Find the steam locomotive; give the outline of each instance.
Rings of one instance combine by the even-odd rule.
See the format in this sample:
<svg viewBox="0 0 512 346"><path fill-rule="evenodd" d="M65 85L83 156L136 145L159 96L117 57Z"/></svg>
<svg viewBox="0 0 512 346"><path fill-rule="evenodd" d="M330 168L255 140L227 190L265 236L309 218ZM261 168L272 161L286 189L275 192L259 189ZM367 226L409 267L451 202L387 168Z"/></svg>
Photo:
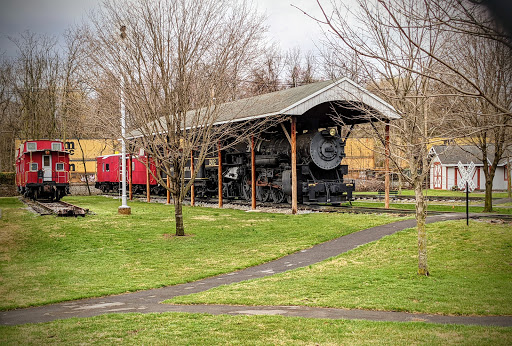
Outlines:
<svg viewBox="0 0 512 346"><path fill-rule="evenodd" d="M297 189L299 202L304 204L327 203L338 204L344 201L352 201L352 194L355 189L354 181L343 179L348 172L348 165L340 165L345 155L345 141L337 134L337 129L333 128L301 134L297 136ZM261 202L283 203L291 201L292 189L291 150L289 140L277 131L271 135L258 139L255 145L256 189L256 199ZM223 198L251 200L251 155L250 144L242 143L235 147L222 152L222 164ZM208 157L198 171L194 185L196 196L205 198L217 196L218 190L218 157Z"/></svg>

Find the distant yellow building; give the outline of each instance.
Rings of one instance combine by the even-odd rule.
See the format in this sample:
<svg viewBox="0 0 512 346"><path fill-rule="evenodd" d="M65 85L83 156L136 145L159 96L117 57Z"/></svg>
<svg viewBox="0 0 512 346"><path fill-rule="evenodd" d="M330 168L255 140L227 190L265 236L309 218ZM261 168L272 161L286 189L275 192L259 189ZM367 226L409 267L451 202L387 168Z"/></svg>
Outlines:
<svg viewBox="0 0 512 346"><path fill-rule="evenodd" d="M349 172L355 179L358 172L369 170L374 170L377 168L376 165L375 140L372 138L349 138L346 145L345 150L346 157L343 161L343 164L347 164L349 168Z"/></svg>

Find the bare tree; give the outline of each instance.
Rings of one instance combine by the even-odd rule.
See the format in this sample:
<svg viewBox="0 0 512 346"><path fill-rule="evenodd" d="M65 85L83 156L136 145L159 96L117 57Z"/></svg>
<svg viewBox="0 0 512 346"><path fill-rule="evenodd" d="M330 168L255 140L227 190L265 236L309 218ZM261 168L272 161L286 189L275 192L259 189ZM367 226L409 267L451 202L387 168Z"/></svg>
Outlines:
<svg viewBox="0 0 512 346"><path fill-rule="evenodd" d="M455 120L458 122L459 136L463 137L479 149L478 159L483 163L483 170L485 177L485 201L484 212L492 212L492 190L496 169L501 160L506 159L506 149L512 142L512 118L482 98L458 98ZM474 79L479 81L482 89L486 94L490 95L504 107L508 109L512 109L512 61L512 57L508 47L498 40L491 40L485 37L465 35L458 38L457 47L451 59L459 61L460 70Z"/></svg>
<svg viewBox="0 0 512 346"><path fill-rule="evenodd" d="M26 31L18 38L11 38L18 48L20 54L13 63L14 73L13 88L17 102L21 108L21 136L33 139L59 137L59 128L56 116L58 105L60 58L56 46L57 38L39 35Z"/></svg>
<svg viewBox="0 0 512 346"><path fill-rule="evenodd" d="M15 138L17 138L19 131L19 108L17 106L13 91L13 67L11 62L2 57L0 64L0 122L2 125L0 132L0 171L9 172L14 171L14 166Z"/></svg>
<svg viewBox="0 0 512 346"><path fill-rule="evenodd" d="M298 86L312 83L316 81L315 72L316 60L313 52L309 51L303 54L298 46L289 50L285 55L284 62L286 75L284 80L287 85L291 87L296 87Z"/></svg>
<svg viewBox="0 0 512 346"><path fill-rule="evenodd" d="M117 1L105 1L101 11L93 18L94 28L91 32L88 48L92 86L107 83L99 92L110 105L106 110L112 110L120 103L117 94L121 84L127 111L127 121L133 140L131 148L141 148L153 159L159 169L155 177L162 186L167 186L161 171L169 178L168 190L172 193L175 209L176 235L184 235L182 202L197 173L189 181L185 177L185 169L192 152L199 164L230 136L234 136L232 125L219 105L232 98L232 84L227 76L234 78L246 66L250 66L250 60L258 46L263 28L261 19L252 8L240 1L214 0L181 1L175 0L143 0L136 2L121 0ZM115 114L105 128L118 134L118 118ZM122 41L119 37L119 29L122 25L126 28L126 38ZM117 92L109 96L109 89Z"/></svg>
<svg viewBox="0 0 512 346"><path fill-rule="evenodd" d="M438 62L432 56L441 51L447 51L445 34L423 17L412 19L401 12L391 14L376 3L358 1L358 11L352 14L358 23L347 23L344 19L348 9L341 6L335 6L332 13L325 13L319 1L324 17L315 19L326 26L326 39L338 56L351 56L359 61L353 65L362 67L357 72L368 83L367 88L392 105L400 115L402 119L390 123L392 143L391 158L395 168L415 190L417 231L418 235L418 274L429 275L427 256L427 236L425 226L427 211L427 201L424 195L424 184L429 173L430 161L428 146L432 138L441 134L446 127L442 126L445 114L436 106L440 98L446 94L438 92L443 84L434 79L429 78L429 73L437 68ZM398 0L394 3L417 13L425 13L425 4L407 0ZM385 142L384 126L374 126L380 141ZM436 111L436 117L431 116Z"/></svg>
<svg viewBox="0 0 512 346"><path fill-rule="evenodd" d="M284 88L281 80L281 76L284 66L284 59L276 46L271 46L264 51L256 66L252 68L250 79L251 83L250 88L251 96L259 95L280 90Z"/></svg>

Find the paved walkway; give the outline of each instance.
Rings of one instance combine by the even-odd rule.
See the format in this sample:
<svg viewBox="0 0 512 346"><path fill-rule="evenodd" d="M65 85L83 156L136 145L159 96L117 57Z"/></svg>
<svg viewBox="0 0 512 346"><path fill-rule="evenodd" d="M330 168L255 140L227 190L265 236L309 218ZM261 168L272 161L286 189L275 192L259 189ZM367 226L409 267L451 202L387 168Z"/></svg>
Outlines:
<svg viewBox="0 0 512 346"><path fill-rule="evenodd" d="M72 301L38 307L0 312L0 325L12 325L45 322L74 317L89 317L109 313L136 312L140 313L163 312L184 312L241 315L273 315L298 316L316 318L326 318L363 319L379 321L422 321L434 323L467 324L506 326L512 326L512 316L449 316L395 312L304 307L300 306L237 306L215 305L179 305L161 304L162 301L173 297L200 292L218 286L267 276L316 263L407 228L415 227L415 220L406 220L371 228L344 236L312 247L267 263L235 272L204 279L190 283L113 296ZM465 214L455 213L427 217L427 223L465 218Z"/></svg>

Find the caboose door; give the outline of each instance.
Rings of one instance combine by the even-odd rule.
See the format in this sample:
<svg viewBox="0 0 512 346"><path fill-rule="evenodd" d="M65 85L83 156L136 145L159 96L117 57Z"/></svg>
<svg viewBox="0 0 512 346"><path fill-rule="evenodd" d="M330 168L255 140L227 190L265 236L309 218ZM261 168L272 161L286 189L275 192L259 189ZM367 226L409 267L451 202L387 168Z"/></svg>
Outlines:
<svg viewBox="0 0 512 346"><path fill-rule="evenodd" d="M43 181L52 181L52 177L51 160L51 156L49 155L43 155L43 163L42 167L44 172L44 176Z"/></svg>

